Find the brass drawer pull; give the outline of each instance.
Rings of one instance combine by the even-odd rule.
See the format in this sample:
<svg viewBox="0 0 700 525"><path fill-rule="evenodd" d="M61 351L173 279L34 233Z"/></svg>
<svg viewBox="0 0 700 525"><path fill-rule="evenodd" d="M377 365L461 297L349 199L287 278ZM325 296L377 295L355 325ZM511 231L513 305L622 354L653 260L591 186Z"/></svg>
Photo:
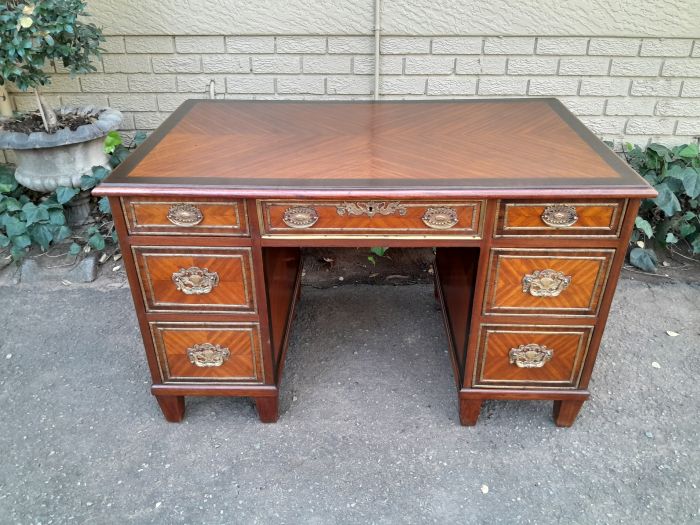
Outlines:
<svg viewBox="0 0 700 525"><path fill-rule="evenodd" d="M176 226L187 227L191 227L200 223L203 219L203 215L201 211L198 207L191 204L181 203L171 205L167 214L168 220Z"/></svg>
<svg viewBox="0 0 700 525"><path fill-rule="evenodd" d="M219 283L219 275L215 272L209 272L207 268L191 267L186 269L182 268L178 271L172 274L172 279L177 289L187 295L201 295L210 293Z"/></svg>
<svg viewBox="0 0 700 525"><path fill-rule="evenodd" d="M578 215L574 206L566 205L551 205L546 207L541 216L541 220L548 226L556 228L565 228L574 225L578 219Z"/></svg>
<svg viewBox="0 0 700 525"><path fill-rule="evenodd" d="M317 222L319 217L317 211L312 207L294 207L286 210L283 215L283 222L289 227L298 229L311 227Z"/></svg>
<svg viewBox="0 0 700 525"><path fill-rule="evenodd" d="M459 219L455 209L446 207L437 207L435 208L428 208L422 218L422 220L428 227L436 229L448 229L456 225Z"/></svg>
<svg viewBox="0 0 700 525"><path fill-rule="evenodd" d="M553 350L543 345L542 346L532 343L525 345L521 345L517 348L512 348L509 352L509 360L510 364L514 364L520 368L542 368L546 363L552 359L553 354Z"/></svg>
<svg viewBox="0 0 700 525"><path fill-rule="evenodd" d="M549 269L537 270L530 274L526 274L522 279L522 289L523 293L528 293L535 297L556 297L571 284L572 276L566 276L561 272Z"/></svg>
<svg viewBox="0 0 700 525"><path fill-rule="evenodd" d="M369 201L365 202L344 202L336 207L337 214L343 217L346 213L349 215L366 215L370 218L378 214L385 216L395 214L402 216L406 215L407 211L406 207L399 202L375 201Z"/></svg>
<svg viewBox="0 0 700 525"><path fill-rule="evenodd" d="M208 343L204 343L200 344L196 344L187 349L187 356L191 363L196 366L205 368L222 366L230 356L230 352L228 348Z"/></svg>

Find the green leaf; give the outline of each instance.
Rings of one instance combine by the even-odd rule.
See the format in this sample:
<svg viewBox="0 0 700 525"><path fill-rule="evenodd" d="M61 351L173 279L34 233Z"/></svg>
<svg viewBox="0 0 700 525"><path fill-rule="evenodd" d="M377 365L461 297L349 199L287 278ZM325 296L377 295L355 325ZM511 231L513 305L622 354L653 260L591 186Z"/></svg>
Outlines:
<svg viewBox="0 0 700 525"><path fill-rule="evenodd" d="M14 177L11 173L7 172L0 172L0 194L9 194L17 188L18 184Z"/></svg>
<svg viewBox="0 0 700 525"><path fill-rule="evenodd" d="M49 220L49 215L48 210L44 207L38 206L31 202L29 202L23 205L22 210L25 216L26 226L28 227L35 223L41 222L45 222Z"/></svg>
<svg viewBox="0 0 700 525"><path fill-rule="evenodd" d="M28 235L24 234L23 235L15 236L11 238L12 243L15 248L23 249L31 245L31 239Z"/></svg>
<svg viewBox="0 0 700 525"><path fill-rule="evenodd" d="M24 234L26 231L26 224L22 221L15 217L11 216L7 216L4 220L4 224L7 235L12 238Z"/></svg>
<svg viewBox="0 0 700 525"><path fill-rule="evenodd" d="M630 255L630 261L632 265L647 272L654 273L656 272L657 259L655 253L651 250L636 247L631 250Z"/></svg>
<svg viewBox="0 0 700 525"><path fill-rule="evenodd" d="M4 234L0 233L0 248L2 248L6 247L10 244L10 240L9 237L5 236Z"/></svg>
<svg viewBox="0 0 700 525"><path fill-rule="evenodd" d="M653 238L653 230L649 222L641 217L637 216L635 220L635 227L639 229L649 238Z"/></svg>
<svg viewBox="0 0 700 525"><path fill-rule="evenodd" d="M88 175L82 175L80 181L80 186L81 190L88 190L95 187L96 186L98 181L95 177Z"/></svg>
<svg viewBox="0 0 700 525"><path fill-rule="evenodd" d="M72 232L71 229L64 225L61 225L54 233L54 242L59 242L64 240L70 236Z"/></svg>
<svg viewBox="0 0 700 525"><path fill-rule="evenodd" d="M140 145L145 141L147 137L146 133L142 131L138 131L135 135L133 141L136 146Z"/></svg>
<svg viewBox="0 0 700 525"><path fill-rule="evenodd" d="M669 217L673 216L677 212L681 211L681 207L677 197L676 196L666 183L661 183L654 188L659 192L659 195L653 200L658 207Z"/></svg>
<svg viewBox="0 0 700 525"><path fill-rule="evenodd" d="M30 234L32 239L45 251L49 246L53 239L53 235L49 226L45 224L35 224L30 230Z"/></svg>
<svg viewBox="0 0 700 525"><path fill-rule="evenodd" d="M101 182L110 172L110 170L102 166L93 166L92 169L93 176L97 181Z"/></svg>
<svg viewBox="0 0 700 525"><path fill-rule="evenodd" d="M692 167L682 167L678 165L674 165L667 172L667 176L681 181L685 192L689 197L694 198L700 195L700 172L696 169Z"/></svg>
<svg viewBox="0 0 700 525"><path fill-rule="evenodd" d="M668 162L672 161L671 160L670 150L666 147L660 144L652 143L647 148L647 150L650 150L656 153L660 157L661 157Z"/></svg>
<svg viewBox="0 0 700 525"><path fill-rule="evenodd" d="M383 257L389 249L388 247L372 247L371 249L370 247L370 252L378 256Z"/></svg>
<svg viewBox="0 0 700 525"><path fill-rule="evenodd" d="M117 147L123 143L121 137L117 131L110 131L105 138L104 145L104 150L106 154L112 154Z"/></svg>
<svg viewBox="0 0 700 525"><path fill-rule="evenodd" d="M108 197L101 197L98 202L98 207L101 213L107 214L111 213L111 211Z"/></svg>
<svg viewBox="0 0 700 525"><path fill-rule="evenodd" d="M78 255L82 249L80 245L74 242L70 245L69 252L72 255Z"/></svg>
<svg viewBox="0 0 700 525"><path fill-rule="evenodd" d="M682 223L679 228L679 232L681 236L681 237L686 238L696 232L696 226L692 224L686 223Z"/></svg>
<svg viewBox="0 0 700 525"><path fill-rule="evenodd" d="M697 144L690 144L685 146L678 152L678 156L685 158L690 158L697 157L700 152Z"/></svg>
<svg viewBox="0 0 700 525"><path fill-rule="evenodd" d="M700 253L700 236L698 236L692 243L693 253L696 254Z"/></svg>
<svg viewBox="0 0 700 525"><path fill-rule="evenodd" d="M79 193L79 189L61 186L56 189L56 194L57 202L61 204L65 204L68 202Z"/></svg>
<svg viewBox="0 0 700 525"><path fill-rule="evenodd" d="M674 244L678 242L678 238L676 236L673 232L668 232L666 236L665 241L667 244Z"/></svg>
<svg viewBox="0 0 700 525"><path fill-rule="evenodd" d="M129 150L121 146L114 150L114 152L110 158L110 164L113 168L117 166L127 158L129 154Z"/></svg>
<svg viewBox="0 0 700 525"><path fill-rule="evenodd" d="M63 209L51 209L48 211L49 215L49 220L50 224L55 225L62 225L66 223L65 214Z"/></svg>
<svg viewBox="0 0 700 525"><path fill-rule="evenodd" d="M105 241L101 234L96 233L90 236L88 240L88 244L92 247L97 250L103 250L105 247Z"/></svg>
<svg viewBox="0 0 700 525"><path fill-rule="evenodd" d="M376 260L374 256L368 256L367 258L369 262L373 264L374 265L376 265Z"/></svg>
<svg viewBox="0 0 700 525"><path fill-rule="evenodd" d="M14 245L11 249L11 255L13 260L16 261L23 259L26 253L26 249L24 248L20 248Z"/></svg>
<svg viewBox="0 0 700 525"><path fill-rule="evenodd" d="M9 212L14 212L19 211L21 210L22 206L18 200L14 198L10 197L8 197L3 201L5 205L5 209Z"/></svg>

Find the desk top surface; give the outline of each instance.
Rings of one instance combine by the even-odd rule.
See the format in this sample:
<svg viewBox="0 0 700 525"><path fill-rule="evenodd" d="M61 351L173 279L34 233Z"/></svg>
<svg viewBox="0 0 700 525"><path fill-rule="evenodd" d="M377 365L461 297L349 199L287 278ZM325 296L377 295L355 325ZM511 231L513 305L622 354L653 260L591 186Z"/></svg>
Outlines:
<svg viewBox="0 0 700 525"><path fill-rule="evenodd" d="M587 196L654 196L653 189L555 99L505 99L493 100L343 102L331 101L187 101L104 181L95 193L113 195L127 194L267 196L397 195L486 197L491 196L538 197L546 195Z"/></svg>

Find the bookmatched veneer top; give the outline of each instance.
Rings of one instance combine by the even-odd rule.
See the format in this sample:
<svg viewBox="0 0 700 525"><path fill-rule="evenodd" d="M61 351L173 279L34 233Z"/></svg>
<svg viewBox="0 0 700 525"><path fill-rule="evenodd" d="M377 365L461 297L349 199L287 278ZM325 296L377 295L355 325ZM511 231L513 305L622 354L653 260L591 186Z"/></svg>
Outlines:
<svg viewBox="0 0 700 525"><path fill-rule="evenodd" d="M187 101L104 181L95 193L113 195L128 194L270 196L394 195L487 197L494 196L653 196L656 192L555 99L503 99L493 100L342 102L334 101Z"/></svg>

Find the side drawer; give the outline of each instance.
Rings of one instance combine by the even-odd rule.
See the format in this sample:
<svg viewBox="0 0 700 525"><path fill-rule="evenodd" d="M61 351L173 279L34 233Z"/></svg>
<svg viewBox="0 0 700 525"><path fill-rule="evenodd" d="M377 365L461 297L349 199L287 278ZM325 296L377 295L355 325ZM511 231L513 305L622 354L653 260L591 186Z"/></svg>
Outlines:
<svg viewBox="0 0 700 525"><path fill-rule="evenodd" d="M596 316L609 274L615 249L544 249L496 248L491 250L487 284L483 305L483 314L519 315Z"/></svg>
<svg viewBox="0 0 700 525"><path fill-rule="evenodd" d="M187 198L183 200L152 197L122 197L121 203L129 234L134 235L192 235L225 236L249 236L248 223L244 200L191 199Z"/></svg>
<svg viewBox="0 0 700 525"><path fill-rule="evenodd" d="M512 237L516 236L545 237L555 236L566 237L586 237L590 236L607 237L618 237L627 202L623 199L600 201L586 200L556 201L532 200L502 200L499 204L499 210L495 232L495 237Z"/></svg>
<svg viewBox="0 0 700 525"><path fill-rule="evenodd" d="M257 201L262 235L280 235L365 236L370 235L415 236L459 236L473 238L479 237L481 233L481 215L484 207L482 201L327 201L323 200L305 201L279 200Z"/></svg>
<svg viewBox="0 0 700 525"><path fill-rule="evenodd" d="M480 332L473 385L477 387L558 388L577 388L588 349L593 327L589 326L501 325L483 324Z"/></svg>
<svg viewBox="0 0 700 525"><path fill-rule="evenodd" d="M214 323L192 322L150 322L150 326L163 382L201 382L264 383L264 375L258 323Z"/></svg>
<svg viewBox="0 0 700 525"><path fill-rule="evenodd" d="M140 286L147 313L161 312L186 311L192 312L252 313L256 311L251 249L243 247L239 248L134 246L132 250L134 257Z"/></svg>

